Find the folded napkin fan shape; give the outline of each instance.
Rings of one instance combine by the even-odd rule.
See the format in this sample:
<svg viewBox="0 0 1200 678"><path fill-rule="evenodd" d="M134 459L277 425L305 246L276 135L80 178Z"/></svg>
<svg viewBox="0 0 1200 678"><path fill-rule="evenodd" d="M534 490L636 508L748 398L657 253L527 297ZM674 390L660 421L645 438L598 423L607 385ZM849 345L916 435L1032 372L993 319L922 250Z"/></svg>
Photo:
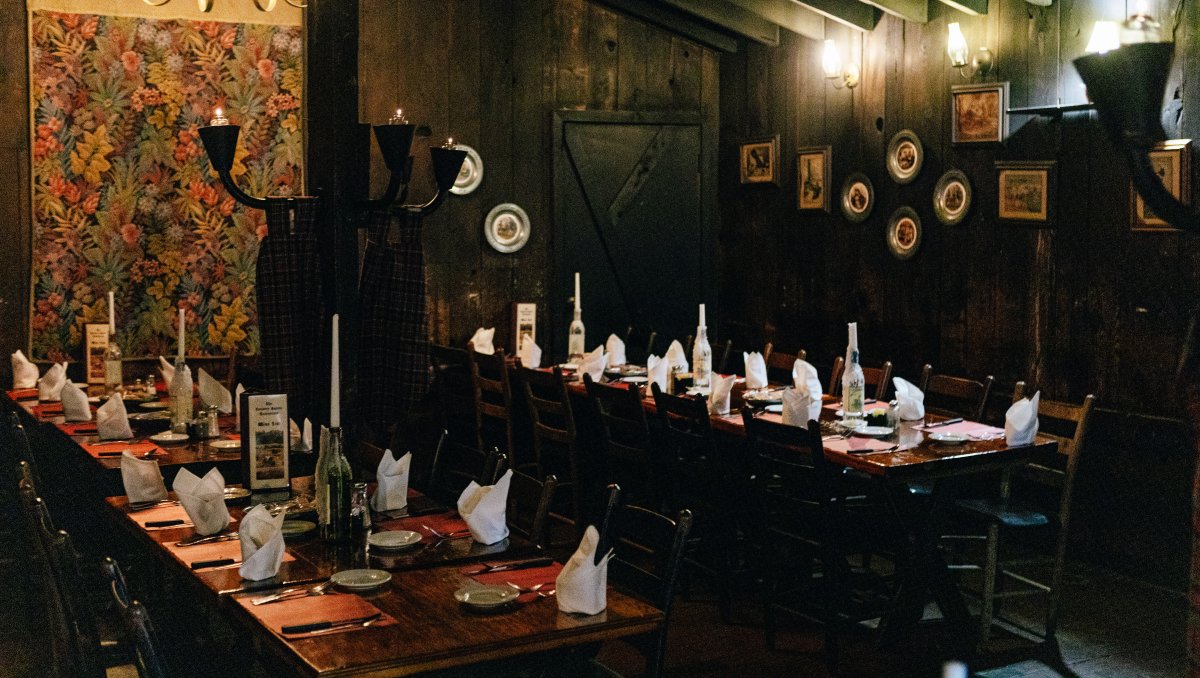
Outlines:
<svg viewBox="0 0 1200 678"><path fill-rule="evenodd" d="M38 397L40 401L59 401L61 396L61 391L67 382L66 367L66 362L63 363L56 363L50 367L44 375L37 381L38 393Z"/></svg>
<svg viewBox="0 0 1200 678"><path fill-rule="evenodd" d="M161 354L159 357L159 367L168 393L174 377L175 369L173 365L167 361Z"/></svg>
<svg viewBox="0 0 1200 678"><path fill-rule="evenodd" d="M239 525L238 532L241 550L242 563L238 572L244 579L255 581L271 578L277 574L282 563L286 548L281 527L287 515L283 511L274 517L264 505L258 505L244 515Z"/></svg>
<svg viewBox="0 0 1200 678"><path fill-rule="evenodd" d="M596 347L593 351L585 355L579 366L579 370L580 374L589 374L594 381L599 381L603 376L604 371L608 363L608 358L604 351L604 345Z"/></svg>
<svg viewBox="0 0 1200 678"><path fill-rule="evenodd" d="M736 379L736 375L719 375L714 373L711 378L711 385L708 400L708 410L710 414L719 415L726 415L730 413L731 390Z"/></svg>
<svg viewBox="0 0 1200 678"><path fill-rule="evenodd" d="M1016 402L1007 410L1005 420L1005 436L1007 445L1012 446L1028 445L1033 443L1039 428L1038 409L1040 398L1040 390L1030 398L1024 398Z"/></svg>
<svg viewBox="0 0 1200 678"><path fill-rule="evenodd" d="M792 374L794 389L785 389L782 393L782 419L784 424L806 428L809 421L819 420L823 401L821 384L815 367L803 360L797 358L793 365Z"/></svg>
<svg viewBox="0 0 1200 678"><path fill-rule="evenodd" d="M215 468L209 470L201 479L186 468L181 468L175 478L173 489L194 525L196 533L204 536L216 534L230 525L230 516L224 501L224 491L225 481L219 470Z"/></svg>
<svg viewBox="0 0 1200 678"><path fill-rule="evenodd" d="M745 372L745 384L747 389L759 389L767 387L768 380L765 361L761 353L757 352L743 353Z"/></svg>
<svg viewBox="0 0 1200 678"><path fill-rule="evenodd" d="M134 504L164 500L168 496L159 465L156 461L136 458L129 452L124 452L121 457L121 478L129 503Z"/></svg>
<svg viewBox="0 0 1200 678"><path fill-rule="evenodd" d="M494 327L485 329L481 327L475 332L470 341L476 352L489 355L494 353L494 347L493 343L495 331Z"/></svg>
<svg viewBox="0 0 1200 678"><path fill-rule="evenodd" d="M123 398L119 397L110 397L96 412L97 432L101 440L120 440L134 437L133 436Z"/></svg>
<svg viewBox="0 0 1200 678"><path fill-rule="evenodd" d="M901 377L893 377L893 381L896 391L896 414L900 419L908 421L920 420L925 417L925 408L923 402L924 394L919 388Z"/></svg>
<svg viewBox="0 0 1200 678"><path fill-rule="evenodd" d="M677 372L684 373L688 372L689 364L685 353L681 343L677 340L673 340L669 346L667 351L664 357L671 366L675 368Z"/></svg>
<svg viewBox="0 0 1200 678"><path fill-rule="evenodd" d="M216 407L221 414L228 414L233 411L232 396L229 390L202 368L198 368L198 393L203 405L207 407Z"/></svg>
<svg viewBox="0 0 1200 678"><path fill-rule="evenodd" d="M617 367L627 364L625 343L616 334L610 334L606 341L605 347L606 353L609 357L608 361L610 367Z"/></svg>
<svg viewBox="0 0 1200 678"><path fill-rule="evenodd" d="M37 366L27 359L23 352L19 349L13 353L11 357L13 377L13 390L33 388L37 386L39 374Z"/></svg>
<svg viewBox="0 0 1200 678"><path fill-rule="evenodd" d="M507 497L513 473L510 468L493 486L481 486L472 480L460 496L457 502L458 512L467 525L473 539L480 544L489 545L500 542L509 536L509 531L506 522Z"/></svg>
<svg viewBox="0 0 1200 678"><path fill-rule="evenodd" d="M670 362L665 358L660 358L652 353L647 360L647 374L649 383L653 383L658 385L660 390L666 392L669 373Z"/></svg>
<svg viewBox="0 0 1200 678"><path fill-rule="evenodd" d="M527 339L522 343L518 356L521 361L522 366L532 369L536 369L541 366L542 350L532 339Z"/></svg>
<svg viewBox="0 0 1200 678"><path fill-rule="evenodd" d="M371 505L374 510L382 512L407 508L408 494L409 473L412 457L411 453L406 453L397 459L389 448L382 456L378 465L376 474L377 488L371 500Z"/></svg>
<svg viewBox="0 0 1200 678"><path fill-rule="evenodd" d="M67 382L63 387L60 393L65 420L69 422L86 422L92 420L92 411L86 394L72 382Z"/></svg>
<svg viewBox="0 0 1200 678"><path fill-rule="evenodd" d="M594 526L588 525L579 546L558 575L555 586L558 609L563 612L591 615L600 614L606 607L607 579L607 565L613 553L607 553L597 564L595 556L599 545L599 534Z"/></svg>

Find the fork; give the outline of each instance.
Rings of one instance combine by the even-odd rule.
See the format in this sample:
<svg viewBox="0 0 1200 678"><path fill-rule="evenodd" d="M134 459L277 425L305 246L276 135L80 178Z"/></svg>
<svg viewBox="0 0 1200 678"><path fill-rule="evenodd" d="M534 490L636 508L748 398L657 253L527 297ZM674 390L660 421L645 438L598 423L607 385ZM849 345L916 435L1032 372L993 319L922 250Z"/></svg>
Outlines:
<svg viewBox="0 0 1200 678"><path fill-rule="evenodd" d="M278 593L255 599L251 601L254 606L311 596L320 596L325 594L333 582L330 580L309 588L300 587L291 589L286 589Z"/></svg>
<svg viewBox="0 0 1200 678"><path fill-rule="evenodd" d="M520 593L534 593L540 598L547 598L555 595L557 589L550 589L547 591L540 590L549 585L550 584L541 583L528 587L522 587L512 582L506 582L507 585L513 588Z"/></svg>
<svg viewBox="0 0 1200 678"><path fill-rule="evenodd" d="M470 530L463 530L444 533L438 531L422 523L423 528L430 532L432 536L436 537L440 540L455 539L470 536Z"/></svg>

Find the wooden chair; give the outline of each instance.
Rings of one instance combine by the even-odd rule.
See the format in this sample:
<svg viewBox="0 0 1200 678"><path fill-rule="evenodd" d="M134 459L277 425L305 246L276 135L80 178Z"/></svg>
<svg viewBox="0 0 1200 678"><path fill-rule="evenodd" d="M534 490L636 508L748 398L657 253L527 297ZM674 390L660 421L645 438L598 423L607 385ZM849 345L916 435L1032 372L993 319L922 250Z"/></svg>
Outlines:
<svg viewBox="0 0 1200 678"><path fill-rule="evenodd" d="M101 563L101 571L109 581L113 599L129 634L135 641L135 661L138 673L141 678L168 678L173 675L166 658L159 649L162 645L157 639L157 633L148 612L141 602L131 598L125 579L116 561L107 556Z"/></svg>
<svg viewBox="0 0 1200 678"><path fill-rule="evenodd" d="M544 550L548 545L548 519L557 483L556 477L549 474L542 482L522 472L514 471L511 479L507 503L506 520L511 532L532 542Z"/></svg>
<svg viewBox="0 0 1200 678"><path fill-rule="evenodd" d="M601 423L602 449L601 473L607 483L614 483L625 489L623 493L628 503L654 508L660 507L663 501L662 484L665 480L661 466L655 463L654 448L640 390L633 384L603 384L595 382L585 373L584 380L594 417Z"/></svg>
<svg viewBox="0 0 1200 678"><path fill-rule="evenodd" d="M989 375L982 381L941 374L933 374L931 365L924 364L917 386L924 392L925 412L950 417L960 417L982 423L986 405L994 380L993 376Z"/></svg>
<svg viewBox="0 0 1200 678"><path fill-rule="evenodd" d="M796 359L807 360L807 352L801 348L797 353L793 354L774 350L772 343L768 342L764 348L763 355L769 383L776 384L792 384L793 380L792 372Z"/></svg>
<svg viewBox="0 0 1200 678"><path fill-rule="evenodd" d="M887 402L890 392L891 380L893 367L891 361L886 361L878 368L862 366L866 390L866 397L882 402ZM844 365L844 359L841 355L834 360L828 387L830 394L841 397L841 382Z"/></svg>
<svg viewBox="0 0 1200 678"><path fill-rule="evenodd" d="M443 431L447 431L453 441L465 445L479 445L479 437L477 429L475 391L469 355L465 350L431 343L430 350L433 373L433 389L438 407L437 417Z"/></svg>
<svg viewBox="0 0 1200 678"><path fill-rule="evenodd" d="M507 466L507 459L504 454L494 449L486 453L473 447L459 444L452 439L447 432L443 432L436 447L430 474L430 482L426 492L433 498L450 504L455 502L469 483L474 481L481 485L493 485Z"/></svg>
<svg viewBox="0 0 1200 678"><path fill-rule="evenodd" d="M631 363L638 364L644 364L648 356L654 352L657 335L656 331L652 329L644 330L637 330L630 324L625 332L626 356Z"/></svg>
<svg viewBox="0 0 1200 678"><path fill-rule="evenodd" d="M553 473L558 478L557 491L561 500L564 489L568 496L553 508L551 515L554 519L573 526L577 538L584 530L585 500L584 470L578 446L574 415L566 383L559 368L555 367L551 372L520 367L518 374L532 421L534 462L521 468L531 470L536 477L544 479Z"/></svg>
<svg viewBox="0 0 1200 678"><path fill-rule="evenodd" d="M1040 637L1047 645L1055 646L1063 573L1065 565L1075 478L1095 400L1089 393L1079 405L1042 399L1039 404L1039 435L1058 442L1057 454L1047 458L1037 459L1024 467L1002 476L998 493L996 497L959 499L955 506L971 518L987 523L986 535L976 536L986 544L983 565L969 564L958 569L983 569L979 626L979 643L987 644L993 622L997 620L1012 622L999 616L999 602L1008 598L1029 595L1047 595L1046 614L1042 634L1030 629L1022 629ZM1016 563L1000 561L1001 532L1026 532L1040 529L1055 530L1050 583L1043 583L1012 569ZM1049 489L1057 497L1041 502L1031 499ZM1019 381L1014 390L1014 401L1024 397L1025 385ZM1023 588L999 590L1001 581L1014 581Z"/></svg>
<svg viewBox="0 0 1200 678"><path fill-rule="evenodd" d="M732 350L732 340L728 339L723 342L719 342L713 345L713 368L716 373L729 374L729 360Z"/></svg>
<svg viewBox="0 0 1200 678"><path fill-rule="evenodd" d="M502 349L498 349L492 354L482 354L475 351L472 343L468 343L467 353L474 390L473 394L477 436L476 447L481 450L495 448L508 454L513 465L525 462L516 458L513 441L513 423L512 419L513 403L508 369Z"/></svg>

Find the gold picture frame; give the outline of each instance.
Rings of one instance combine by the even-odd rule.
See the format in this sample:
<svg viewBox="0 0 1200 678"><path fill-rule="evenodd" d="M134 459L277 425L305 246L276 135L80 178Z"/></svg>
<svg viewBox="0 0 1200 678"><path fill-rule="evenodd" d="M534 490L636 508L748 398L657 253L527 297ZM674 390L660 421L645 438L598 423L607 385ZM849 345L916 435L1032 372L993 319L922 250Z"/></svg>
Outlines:
<svg viewBox="0 0 1200 678"><path fill-rule="evenodd" d="M741 184L764 184L779 185L779 134L774 136L745 141L740 145L739 156L739 175Z"/></svg>
<svg viewBox="0 0 1200 678"><path fill-rule="evenodd" d="M831 203L830 195L832 180L832 146L816 146L799 149L797 155L797 210L817 210L829 212Z"/></svg>
<svg viewBox="0 0 1200 678"><path fill-rule="evenodd" d="M999 161L995 163L997 171L997 216L1000 221L1038 226L1051 226L1055 216L1055 203L1054 198L1056 190L1055 161Z"/></svg>
<svg viewBox="0 0 1200 678"><path fill-rule="evenodd" d="M1008 133L1008 120L1009 82L980 85L960 85L951 88L952 110L952 145L993 145L1003 143Z"/></svg>
<svg viewBox="0 0 1200 678"><path fill-rule="evenodd" d="M1158 143L1148 154L1151 165L1171 195L1187 206L1191 203L1191 139L1176 139ZM1144 200L1137 192L1131 181L1129 190L1131 228L1135 231L1150 231L1173 232L1177 230L1155 215L1145 204Z"/></svg>

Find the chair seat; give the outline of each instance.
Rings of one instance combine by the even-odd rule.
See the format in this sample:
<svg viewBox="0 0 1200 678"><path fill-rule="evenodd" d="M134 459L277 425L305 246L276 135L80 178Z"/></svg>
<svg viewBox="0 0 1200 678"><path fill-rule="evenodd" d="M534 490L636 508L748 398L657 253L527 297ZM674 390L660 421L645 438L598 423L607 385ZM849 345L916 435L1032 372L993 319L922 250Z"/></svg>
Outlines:
<svg viewBox="0 0 1200 678"><path fill-rule="evenodd" d="M1004 499L964 499L956 502L958 508L967 512L981 516L1008 527L1018 528L1046 526L1051 522L1049 517L1044 513Z"/></svg>

